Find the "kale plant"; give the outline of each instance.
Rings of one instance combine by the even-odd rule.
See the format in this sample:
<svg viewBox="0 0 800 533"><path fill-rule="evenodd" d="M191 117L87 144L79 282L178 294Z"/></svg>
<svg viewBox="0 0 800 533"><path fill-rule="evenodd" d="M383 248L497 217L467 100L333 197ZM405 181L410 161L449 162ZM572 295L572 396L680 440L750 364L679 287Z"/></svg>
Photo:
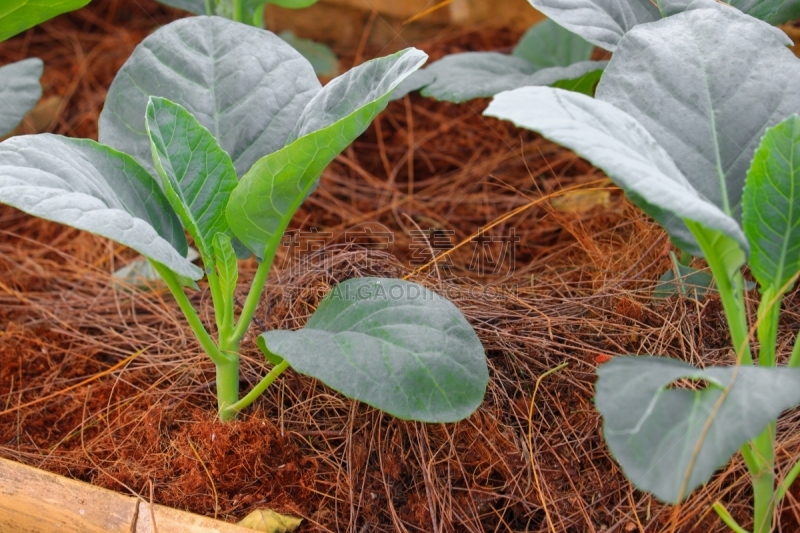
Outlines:
<svg viewBox="0 0 800 533"><path fill-rule="evenodd" d="M666 229L674 243L684 250L705 258L715 281L728 323L733 351L732 365L698 368L666 357L618 357L598 369L595 404L604 418L603 433L610 450L632 483L666 502L678 504L739 451L750 475L754 497L753 531L762 533L773 530L776 510L800 471L800 461L785 469L781 479L776 479L776 420L783 411L800 404L800 343L796 337L791 353L780 353L777 334L782 299L800 276L800 78L800 62L787 47L789 40L780 30L725 4L694 2L691 9L664 18L646 1L623 4L602 0L591 3L553 0L546 5L561 22L574 24L588 40L616 50L597 87L596 98L547 87L528 87L499 94L485 113L533 130L571 149L601 169L625 191L630 199ZM742 267L747 265L758 283L761 299L753 324L748 323ZM791 6L777 2L742 5L770 20ZM719 502L713 506L722 520L737 532L745 531ZM648 15L630 29L631 13ZM751 335L757 333L758 352L751 351Z"/></svg>
<svg viewBox="0 0 800 533"><path fill-rule="evenodd" d="M255 400L287 367L317 378L342 393L402 418L433 422L457 421L471 414L481 402L489 378L483 349L473 329L453 303L421 286L396 279L354 278L334 287L300 331L268 331L261 334L257 343L273 368L245 397L239 394L239 355L241 342L250 325L283 234L299 206L313 192L325 167L369 126L374 117L386 107L392 89L426 60L424 53L411 48L364 64L321 87L310 64L282 40L270 32L217 17L198 16L176 21L146 38L123 66L111 86L100 120L100 143L51 135L22 136L0 143L0 201L31 214L109 238L145 255L172 292L204 351L216 365L219 417L229 421ZM213 301L216 332L203 323L184 291L205 276ZM234 295L239 280L237 257L256 256L259 265L238 318ZM202 257L202 270L187 260L187 231Z"/></svg>
<svg viewBox="0 0 800 533"><path fill-rule="evenodd" d="M532 26L514 48L510 55L496 52L469 52L449 55L412 74L395 91L391 99L398 99L413 91L420 90L422 95L444 101L459 103L476 98L493 96L504 91L526 86L555 86L588 94L592 94L607 61L590 61L594 49L594 45L550 20L545 20Z"/></svg>
<svg viewBox="0 0 800 533"><path fill-rule="evenodd" d="M43 72L43 62L37 58L30 58L0 67L0 137L10 134L41 98L42 90L39 81ZM91 0L38 0L34 2L30 0L7 0L0 10L0 42L5 40L38 24L63 13L85 6Z"/></svg>
<svg viewBox="0 0 800 533"><path fill-rule="evenodd" d="M270 4L289 9L303 9L315 4L319 0L157 0L163 4L178 8L196 15L215 15L224 17L235 21L249 24L262 29L265 23L264 16L265 7ZM304 56L312 65L319 76L332 77L339 75L338 59L332 50L326 45L307 39L300 38L290 31L286 30L278 35Z"/></svg>

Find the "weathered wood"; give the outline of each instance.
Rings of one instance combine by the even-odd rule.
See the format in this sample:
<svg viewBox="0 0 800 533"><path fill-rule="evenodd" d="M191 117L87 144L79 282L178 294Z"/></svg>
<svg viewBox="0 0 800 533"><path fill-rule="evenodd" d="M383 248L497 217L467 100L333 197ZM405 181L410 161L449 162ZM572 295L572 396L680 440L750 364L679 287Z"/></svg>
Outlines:
<svg viewBox="0 0 800 533"><path fill-rule="evenodd" d="M0 458L0 533L94 533L105 532L140 533L252 533L252 530L190 513L156 505L153 509L156 525L154 529L149 505L134 497L124 495Z"/></svg>
<svg viewBox="0 0 800 533"><path fill-rule="evenodd" d="M0 533L51 533L55 531L70 532L119 532L128 533L133 531L137 502L133 499L99 488L6 460L0 458Z"/></svg>

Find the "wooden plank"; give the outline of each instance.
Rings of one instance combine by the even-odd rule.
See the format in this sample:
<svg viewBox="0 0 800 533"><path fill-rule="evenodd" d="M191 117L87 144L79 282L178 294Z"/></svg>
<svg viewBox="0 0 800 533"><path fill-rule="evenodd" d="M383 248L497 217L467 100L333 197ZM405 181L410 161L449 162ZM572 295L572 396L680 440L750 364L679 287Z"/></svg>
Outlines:
<svg viewBox="0 0 800 533"><path fill-rule="evenodd" d="M254 533L251 529L178 510L158 505L153 505L153 515L150 512L150 505L146 503L140 503L135 533ZM155 516L156 528L153 528L152 515Z"/></svg>
<svg viewBox="0 0 800 533"><path fill-rule="evenodd" d="M150 505L134 497L121 494L0 458L0 533L96 533L105 532L138 533L250 533L254 530L210 518L154 504L152 515ZM154 515L156 527L152 527Z"/></svg>
<svg viewBox="0 0 800 533"><path fill-rule="evenodd" d="M122 532L127 533L133 531L137 503L134 499L84 483L69 479L0 458L0 533L50 533L57 531L68 533Z"/></svg>

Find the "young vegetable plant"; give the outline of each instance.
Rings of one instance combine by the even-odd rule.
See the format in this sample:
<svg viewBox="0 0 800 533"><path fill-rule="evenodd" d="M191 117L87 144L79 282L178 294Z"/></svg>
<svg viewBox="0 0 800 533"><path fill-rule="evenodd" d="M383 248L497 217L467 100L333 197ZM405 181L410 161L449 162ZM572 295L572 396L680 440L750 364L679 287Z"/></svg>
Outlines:
<svg viewBox="0 0 800 533"><path fill-rule="evenodd" d="M475 332L453 304L419 285L395 279L351 279L334 288L300 331L267 331L257 341L273 368L246 396L239 396L239 350L261 296L274 257L293 214L316 187L321 173L331 160L361 134L387 103L392 89L426 60L425 54L413 48L366 63L321 87L309 63L273 33L220 18L200 16L179 20L153 33L136 48L113 82L100 121L100 143L51 135L22 136L0 143L0 200L34 215L101 235L130 247L147 257L171 290L204 351L216 365L219 416L230 421L288 368L317 378L342 393L402 418L431 422L452 422L470 415L481 403L489 377L484 352ZM183 289L205 276L214 303L216 336L206 328ZM239 281L237 257L256 256L259 265L238 318L233 294ZM186 230L191 236L204 264L202 270L187 260Z"/></svg>
<svg viewBox="0 0 800 533"><path fill-rule="evenodd" d="M319 0L158 0L163 4L178 8L196 15L215 15L224 17L235 21L249 24L259 28L264 28L264 11L266 6L270 4L289 9L302 9L314 5ZM278 35L304 56L312 65L319 76L332 77L339 75L338 59L332 50L326 45L307 39L300 38L290 31L286 30Z"/></svg>
<svg viewBox="0 0 800 533"><path fill-rule="evenodd" d="M530 87L502 93L495 98L485 114L506 119L564 145L606 172L627 194L630 199L664 227L678 246L707 260L725 310L736 360L729 366L711 366L700 369L670 358L618 357L599 368L595 402L604 419L604 438L631 482L666 502L677 504L705 482L739 450L750 475L754 497L753 532L764 533L775 527L775 512L800 470L800 460L776 483L776 421L781 412L800 403L800 343L797 338L788 360L778 355L777 328L782 299L800 275L800 98L800 61L787 49L788 39L772 27L733 8L716 3L635 27L614 41L615 52L597 88L596 98L547 87ZM744 299L745 283L741 269L746 263L759 284L761 300L754 324L749 325ZM745 531L719 502L713 506L722 520L737 532ZM609 43L613 34L586 25L584 35L603 35ZM757 359L750 350L750 327L758 334ZM576 17L583 11L564 8L564 18ZM687 388L683 379L695 382Z"/></svg>
<svg viewBox="0 0 800 533"><path fill-rule="evenodd" d="M34 107L41 97L42 89L39 81L43 72L43 62L37 58L29 58L24 60L0 67L0 137L7 135L13 131L29 111ZM5 40L38 24L63 13L85 6L91 0L42 0L32 3L27 0L7 0L0 9L0 42Z"/></svg>
<svg viewBox="0 0 800 533"><path fill-rule="evenodd" d="M469 52L450 55L409 76L395 91L392 98L398 99L413 91L420 90L422 95L444 101L459 103L476 98L493 96L500 92L526 86L554 86L588 94L592 94L607 61L590 61L594 45L550 20L545 20L532 26L515 47L511 55L494 52Z"/></svg>

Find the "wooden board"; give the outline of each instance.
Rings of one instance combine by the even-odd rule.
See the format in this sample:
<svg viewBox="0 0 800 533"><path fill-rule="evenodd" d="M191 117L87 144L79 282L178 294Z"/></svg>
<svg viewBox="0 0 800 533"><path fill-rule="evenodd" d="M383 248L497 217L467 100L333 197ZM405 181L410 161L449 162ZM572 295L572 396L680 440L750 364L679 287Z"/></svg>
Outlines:
<svg viewBox="0 0 800 533"><path fill-rule="evenodd" d="M157 528L153 527L149 504L131 496L127 496L0 458L0 533L89 533L110 532L135 533L246 533L252 530L190 513L156 505L153 510Z"/></svg>

